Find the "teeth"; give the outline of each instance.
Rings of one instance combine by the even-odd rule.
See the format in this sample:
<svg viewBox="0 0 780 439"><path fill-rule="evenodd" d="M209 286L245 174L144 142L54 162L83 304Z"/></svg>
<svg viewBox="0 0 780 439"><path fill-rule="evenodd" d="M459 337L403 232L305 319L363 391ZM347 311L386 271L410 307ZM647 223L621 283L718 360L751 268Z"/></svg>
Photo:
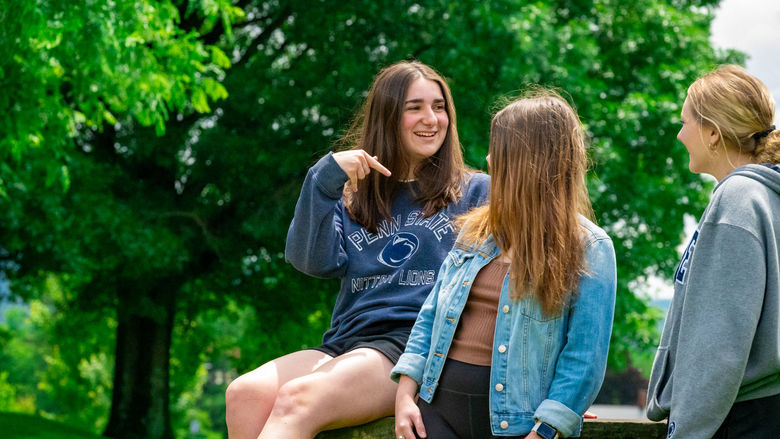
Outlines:
<svg viewBox="0 0 780 439"><path fill-rule="evenodd" d="M434 132L415 132L415 134L420 136L427 137L431 137L435 136L436 133Z"/></svg>

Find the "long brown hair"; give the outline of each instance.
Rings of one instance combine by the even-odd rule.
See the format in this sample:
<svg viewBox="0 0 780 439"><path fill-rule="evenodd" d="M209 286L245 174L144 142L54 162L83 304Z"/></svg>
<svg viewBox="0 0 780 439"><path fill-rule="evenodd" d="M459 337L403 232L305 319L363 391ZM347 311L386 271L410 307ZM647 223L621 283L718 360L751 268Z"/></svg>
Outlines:
<svg viewBox="0 0 780 439"><path fill-rule="evenodd" d="M535 90L523 98L513 101L494 116L491 125L489 152L489 163L491 178L490 203L463 216L458 220L462 227L462 240L468 245L478 245L491 234L503 253L511 251L510 273L513 287L512 298L520 298L532 293L541 304L543 312L547 315L558 314L575 291L579 277L585 272L583 236L578 214L593 218L585 181L587 161L583 132L576 112L564 99L551 90Z"/></svg>
<svg viewBox="0 0 780 439"><path fill-rule="evenodd" d="M350 127L340 140L340 144L349 149L362 149L373 156L393 173L390 178L373 171L365 178L358 181L356 193L348 184L344 191L345 204L352 219L375 234L380 220L389 218L392 199L401 184L397 177L407 175L410 163L402 143L401 129L405 98L411 83L420 77L438 83L444 98L449 123L443 144L435 154L422 162L414 172L416 183L415 200L424 205L424 216L430 216L461 197L461 187L466 169L463 159L457 132L455 109L449 87L444 79L429 66L415 61L402 61L385 68L378 73L363 105Z"/></svg>
<svg viewBox="0 0 780 439"><path fill-rule="evenodd" d="M768 88L762 81L747 72L743 67L736 65L723 65L695 81L688 89L688 98L693 114L702 126L713 128L720 134L718 142L722 148L731 148L752 155L758 163L780 163L780 131L771 129L774 118L774 101Z"/></svg>

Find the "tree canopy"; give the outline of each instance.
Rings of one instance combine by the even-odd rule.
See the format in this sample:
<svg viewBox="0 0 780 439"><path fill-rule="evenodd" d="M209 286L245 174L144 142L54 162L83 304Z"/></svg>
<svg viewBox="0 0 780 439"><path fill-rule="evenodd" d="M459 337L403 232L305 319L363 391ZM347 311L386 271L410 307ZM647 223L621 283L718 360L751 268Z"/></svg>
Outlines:
<svg viewBox="0 0 780 439"><path fill-rule="evenodd" d="M707 199L706 184L688 171L686 151L674 142L687 84L718 63L745 61L737 52L716 53L707 40L715 1L662 0L518 1L249 1L38 1L1 4L0 43L12 56L0 57L2 124L0 178L0 207L5 213L0 231L3 264L16 293L48 303L56 312L112 334L92 341L106 345L104 362L113 361L111 410L105 435L112 437L172 438L171 407L177 420L185 415L179 397L204 380L203 363L243 372L283 353L318 343L337 290L332 281L318 281L296 272L282 260L284 238L306 169L331 147L352 118L378 69L398 60L414 58L433 66L449 80L457 109L460 136L469 165L485 169L490 116L501 100L535 83L560 88L578 110L590 139L592 166L588 184L598 221L614 239L618 260L619 293L610 362L617 369L644 358L655 347L657 318L637 289L648 275L670 276L677 259L684 215L698 215ZM65 375L80 376L81 353L63 361ZM62 325L58 337L85 337L74 325Z"/></svg>

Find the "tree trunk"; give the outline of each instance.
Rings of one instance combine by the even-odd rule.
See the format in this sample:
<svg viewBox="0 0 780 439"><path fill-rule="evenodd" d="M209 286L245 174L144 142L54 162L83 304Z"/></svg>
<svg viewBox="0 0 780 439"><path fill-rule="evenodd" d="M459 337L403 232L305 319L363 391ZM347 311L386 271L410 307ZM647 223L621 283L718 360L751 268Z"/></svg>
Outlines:
<svg viewBox="0 0 780 439"><path fill-rule="evenodd" d="M125 291L120 292L117 312L118 320L112 405L108 425L102 436L120 439L173 439L169 408L169 354L171 343L173 319L175 310L172 289L167 292L155 291Z"/></svg>

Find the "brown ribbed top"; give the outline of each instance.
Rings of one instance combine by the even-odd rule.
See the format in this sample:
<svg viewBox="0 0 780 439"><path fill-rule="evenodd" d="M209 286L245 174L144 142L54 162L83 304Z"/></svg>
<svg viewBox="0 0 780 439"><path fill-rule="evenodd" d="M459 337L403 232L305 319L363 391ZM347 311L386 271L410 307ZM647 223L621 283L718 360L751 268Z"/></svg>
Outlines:
<svg viewBox="0 0 780 439"><path fill-rule="evenodd" d="M493 342L499 298L504 279L509 267L509 262L502 262L496 258L481 269L475 278L470 290L468 299L460 319L448 354L449 358L466 363L490 367Z"/></svg>

